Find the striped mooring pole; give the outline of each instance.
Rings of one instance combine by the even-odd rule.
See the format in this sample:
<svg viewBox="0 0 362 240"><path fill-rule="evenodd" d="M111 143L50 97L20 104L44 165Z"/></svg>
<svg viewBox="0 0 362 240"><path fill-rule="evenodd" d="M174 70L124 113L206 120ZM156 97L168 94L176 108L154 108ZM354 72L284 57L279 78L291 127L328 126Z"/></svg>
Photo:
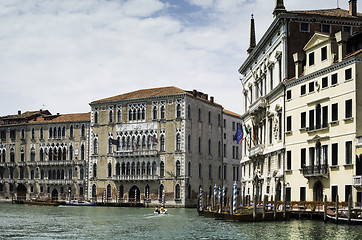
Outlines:
<svg viewBox="0 0 362 240"><path fill-rule="evenodd" d="M233 189L233 213L236 213L236 205L237 191L237 184L238 183L234 182Z"/></svg>
<svg viewBox="0 0 362 240"><path fill-rule="evenodd" d="M222 204L224 205L225 201L225 187L223 187L222 190L222 200L223 200Z"/></svg>
<svg viewBox="0 0 362 240"><path fill-rule="evenodd" d="M199 195L200 193L199 200L199 210L202 211L202 187L200 187L200 191Z"/></svg>

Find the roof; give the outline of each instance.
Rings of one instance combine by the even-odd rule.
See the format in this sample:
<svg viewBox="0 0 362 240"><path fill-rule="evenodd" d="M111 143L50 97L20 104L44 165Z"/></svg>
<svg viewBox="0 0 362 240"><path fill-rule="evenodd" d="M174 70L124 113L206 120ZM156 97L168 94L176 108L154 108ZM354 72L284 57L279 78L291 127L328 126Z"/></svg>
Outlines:
<svg viewBox="0 0 362 240"><path fill-rule="evenodd" d="M12 115L2 116L1 119L6 120L14 120L27 119L41 115L51 115L51 113L47 110L39 110L35 111L26 111L26 112L14 115Z"/></svg>
<svg viewBox="0 0 362 240"><path fill-rule="evenodd" d="M349 58L360 54L361 52L362 54L362 49L359 50L353 53L346 55L344 59L343 57L343 60Z"/></svg>
<svg viewBox="0 0 362 240"><path fill-rule="evenodd" d="M182 94L187 92L183 90L173 86L169 87L154 88L148 89L144 89L131 92L111 97L98 100L91 102L91 104L105 102L122 100L131 99L135 99L153 97L165 96L169 95Z"/></svg>
<svg viewBox="0 0 362 240"><path fill-rule="evenodd" d="M335 8L337 9L329 9L311 10L292 11L287 11L287 13L291 13L302 14L319 16L330 17L347 18L354 19L358 19L362 18L362 14L361 13L357 13L357 16L353 16L349 15L349 12L350 11L339 8Z"/></svg>
<svg viewBox="0 0 362 240"><path fill-rule="evenodd" d="M229 115L236 117L241 118L241 115L238 114L228 110L224 109L223 108L223 113Z"/></svg>
<svg viewBox="0 0 362 240"><path fill-rule="evenodd" d="M36 119L29 121L29 123L46 123L65 122L79 122L90 121L90 112L86 113L79 113L71 114L55 115L40 117Z"/></svg>

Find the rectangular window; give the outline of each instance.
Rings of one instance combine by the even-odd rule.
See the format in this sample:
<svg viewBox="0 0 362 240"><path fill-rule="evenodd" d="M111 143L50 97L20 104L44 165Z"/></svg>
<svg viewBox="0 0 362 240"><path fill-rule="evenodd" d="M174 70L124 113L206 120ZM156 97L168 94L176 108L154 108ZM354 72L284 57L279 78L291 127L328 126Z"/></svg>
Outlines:
<svg viewBox="0 0 362 240"><path fill-rule="evenodd" d="M351 26L343 26L343 32L347 32L351 35L352 34L352 30Z"/></svg>
<svg viewBox="0 0 362 240"><path fill-rule="evenodd" d="M306 188L304 187L300 187L300 201L305 201L306 199Z"/></svg>
<svg viewBox="0 0 362 240"><path fill-rule="evenodd" d="M346 160L346 164L352 164L352 141L347 141L345 144L346 150L345 150L346 152L346 156L345 154Z"/></svg>
<svg viewBox="0 0 362 240"><path fill-rule="evenodd" d="M224 157L227 157L227 147L226 146L228 145L224 144Z"/></svg>
<svg viewBox="0 0 362 240"><path fill-rule="evenodd" d="M308 23L300 23L300 31L303 32L309 32L310 30L310 24Z"/></svg>
<svg viewBox="0 0 362 240"><path fill-rule="evenodd" d="M291 151L287 151L287 167L286 165L287 169L287 170L291 170L291 163L292 159L290 158L292 158Z"/></svg>
<svg viewBox="0 0 362 240"><path fill-rule="evenodd" d="M322 80L322 88L324 88L328 87L328 77L323 77Z"/></svg>
<svg viewBox="0 0 362 240"><path fill-rule="evenodd" d="M309 83L309 93L314 92L314 88L315 82L313 81Z"/></svg>
<svg viewBox="0 0 362 240"><path fill-rule="evenodd" d="M323 61L327 59L327 46L326 46L322 48L321 49L321 61Z"/></svg>
<svg viewBox="0 0 362 240"><path fill-rule="evenodd" d="M287 132L290 132L292 129L292 118L293 117L289 116L287 118L287 127L286 125L287 129L286 128Z"/></svg>
<svg viewBox="0 0 362 240"><path fill-rule="evenodd" d="M323 164L329 165L328 164L328 145L323 145L322 148L322 152L323 156L322 154L323 160Z"/></svg>
<svg viewBox="0 0 362 240"><path fill-rule="evenodd" d="M301 88L301 95L305 95L306 93L306 85L302 85Z"/></svg>
<svg viewBox="0 0 362 240"><path fill-rule="evenodd" d="M306 148L302 148L301 151L301 170L304 166L305 168L306 162Z"/></svg>
<svg viewBox="0 0 362 240"><path fill-rule="evenodd" d="M271 66L270 71L270 92L273 88L273 69Z"/></svg>
<svg viewBox="0 0 362 240"><path fill-rule="evenodd" d="M338 186L332 186L331 196L332 202L336 202L336 197L338 194Z"/></svg>
<svg viewBox="0 0 362 240"><path fill-rule="evenodd" d="M345 81L351 80L352 78L352 69L350 68L348 69L346 69L345 72Z"/></svg>
<svg viewBox="0 0 362 240"><path fill-rule="evenodd" d="M315 56L314 52L313 52L309 54L309 66L313 66L315 63L315 59L314 58Z"/></svg>
<svg viewBox="0 0 362 240"><path fill-rule="evenodd" d="M228 166L224 165L224 174L223 179L226 180L227 176L227 167Z"/></svg>
<svg viewBox="0 0 362 240"><path fill-rule="evenodd" d="M338 121L338 103L334 103L336 104L332 104L332 122L337 121Z"/></svg>
<svg viewBox="0 0 362 240"><path fill-rule="evenodd" d="M273 131L272 120L273 122L272 118L269 118L269 144L273 143L272 142L272 135Z"/></svg>
<svg viewBox="0 0 362 240"><path fill-rule="evenodd" d="M338 165L338 143L334 143L333 145L332 143L332 165L334 166Z"/></svg>
<svg viewBox="0 0 362 240"><path fill-rule="evenodd" d="M314 110L310 110L309 113L309 130L314 130Z"/></svg>
<svg viewBox="0 0 362 240"><path fill-rule="evenodd" d="M285 193L286 195L285 194L286 200L286 202L290 202L291 200L291 187L286 187L285 190L286 191Z"/></svg>
<svg viewBox="0 0 362 240"><path fill-rule="evenodd" d="M327 24L322 24L322 33L325 33L330 34L331 28L331 26Z"/></svg>
<svg viewBox="0 0 362 240"><path fill-rule="evenodd" d="M286 93L286 96L287 100L290 100L292 97L291 89L290 91L289 89Z"/></svg>
<svg viewBox="0 0 362 240"><path fill-rule="evenodd" d="M346 100L345 103L345 117L346 119L351 118L352 118L352 99L348 99L350 100Z"/></svg>
<svg viewBox="0 0 362 240"><path fill-rule="evenodd" d="M235 158L235 146L232 146L232 154L234 160Z"/></svg>
<svg viewBox="0 0 362 240"><path fill-rule="evenodd" d="M301 129L305 129L306 127L306 112L302 112L301 115Z"/></svg>
<svg viewBox="0 0 362 240"><path fill-rule="evenodd" d="M345 202L348 202L349 195L353 194L352 193L352 185L345 185Z"/></svg>
<svg viewBox="0 0 362 240"><path fill-rule="evenodd" d="M328 106L324 106L323 108L322 106L322 128L327 128L328 126Z"/></svg>
<svg viewBox="0 0 362 240"><path fill-rule="evenodd" d="M232 122L232 130L235 130L235 122Z"/></svg>
<svg viewBox="0 0 362 240"><path fill-rule="evenodd" d="M332 75L331 76L331 84L332 86L337 84L338 82L338 74L336 73Z"/></svg>
<svg viewBox="0 0 362 240"><path fill-rule="evenodd" d="M314 147L310 147L309 150L309 163L310 167L312 165L314 165L315 161L315 149Z"/></svg>

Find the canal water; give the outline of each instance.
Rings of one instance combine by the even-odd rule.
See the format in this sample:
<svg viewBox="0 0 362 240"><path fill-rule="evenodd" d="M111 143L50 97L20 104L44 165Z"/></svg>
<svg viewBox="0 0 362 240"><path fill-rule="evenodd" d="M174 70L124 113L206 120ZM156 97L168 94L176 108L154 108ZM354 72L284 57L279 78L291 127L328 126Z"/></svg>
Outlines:
<svg viewBox="0 0 362 240"><path fill-rule="evenodd" d="M0 204L0 239L109 239L275 239L279 240L290 239L362 239L362 226L353 226L329 223L324 224L322 221L294 220L282 222L263 222L251 223L229 222L198 216L196 209L168 209L168 215L155 215L152 208L126 208L104 207L83 207L61 206L57 207L45 206L35 206L4 204Z"/></svg>

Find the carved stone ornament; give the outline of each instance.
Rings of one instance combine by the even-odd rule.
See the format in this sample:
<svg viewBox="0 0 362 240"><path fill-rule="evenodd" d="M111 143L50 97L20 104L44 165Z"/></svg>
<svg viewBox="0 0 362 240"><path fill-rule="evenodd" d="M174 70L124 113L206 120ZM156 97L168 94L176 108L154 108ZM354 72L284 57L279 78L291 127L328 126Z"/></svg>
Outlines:
<svg viewBox="0 0 362 240"><path fill-rule="evenodd" d="M279 122L277 117L274 117L274 126L273 128L274 138L277 139L279 135Z"/></svg>

